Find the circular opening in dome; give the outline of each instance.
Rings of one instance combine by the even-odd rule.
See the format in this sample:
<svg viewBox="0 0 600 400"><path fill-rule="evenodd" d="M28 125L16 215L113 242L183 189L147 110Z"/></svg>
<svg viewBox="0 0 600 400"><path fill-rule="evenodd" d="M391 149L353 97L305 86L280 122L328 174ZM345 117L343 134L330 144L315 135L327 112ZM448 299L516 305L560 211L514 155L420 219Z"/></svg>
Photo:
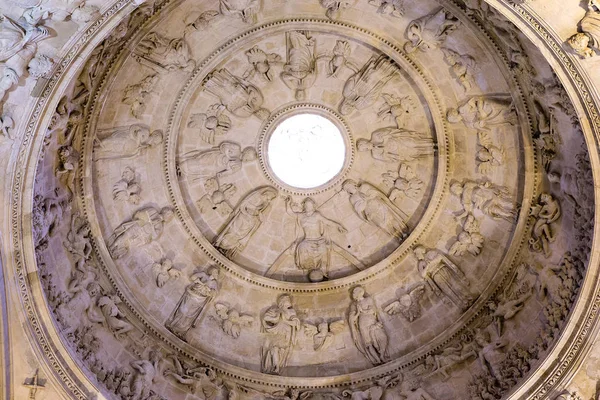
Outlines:
<svg viewBox="0 0 600 400"><path fill-rule="evenodd" d="M267 153L270 166L273 172L280 180L289 185L297 188L306 189L318 187L328 182L340 172L344 164L346 150L344 140L340 131L336 125L327 118L314 114L306 113L292 116L282 121L275 129L269 139Z"/></svg>

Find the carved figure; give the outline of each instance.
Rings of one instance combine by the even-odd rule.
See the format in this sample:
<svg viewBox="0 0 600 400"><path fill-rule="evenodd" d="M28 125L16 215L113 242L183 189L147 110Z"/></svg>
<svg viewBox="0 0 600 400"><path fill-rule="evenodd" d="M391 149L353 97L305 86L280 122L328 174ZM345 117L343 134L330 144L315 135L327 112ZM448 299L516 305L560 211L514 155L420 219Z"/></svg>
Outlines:
<svg viewBox="0 0 600 400"><path fill-rule="evenodd" d="M184 31L184 35L187 35L196 31L203 30L207 28L211 22L221 15L219 11L215 10L209 10L201 13L192 13L193 17L186 19L186 26Z"/></svg>
<svg viewBox="0 0 600 400"><path fill-rule="evenodd" d="M95 161L101 160L120 159L127 159L135 157L139 155L145 150L161 144L163 140L163 134L162 130L155 130L151 132L148 126L140 124L131 124L133 125L100 130L96 134L101 134L108 133L108 135L101 139L96 136L93 156Z"/></svg>
<svg viewBox="0 0 600 400"><path fill-rule="evenodd" d="M152 273L155 279L157 287L162 288L167 282L171 280L175 280L181 276L181 271L174 267L172 260L165 258L159 262L155 262L151 267Z"/></svg>
<svg viewBox="0 0 600 400"><path fill-rule="evenodd" d="M363 182L359 184L352 180L346 180L341 187L349 194L349 200L356 214L361 219L366 222L376 226L395 238L402 239L407 236L408 227L405 222L408 218L406 214L398 208L380 191L369 183Z"/></svg>
<svg viewBox="0 0 600 400"><path fill-rule="evenodd" d="M314 351L325 350L333 343L335 335L343 331L345 327L345 321L341 320L330 322L324 321L315 325L307 323L304 323L304 330L306 335L313 338L313 347Z"/></svg>
<svg viewBox="0 0 600 400"><path fill-rule="evenodd" d="M477 86L474 76L479 70L479 69L474 58L466 54L462 55L448 48L443 48L441 49L444 54L444 59L450 67L451 71L458 81L464 90L465 94L475 86Z"/></svg>
<svg viewBox="0 0 600 400"><path fill-rule="evenodd" d="M398 298L383 309L388 315L398 315L400 312L407 321L412 322L421 316L421 309L420 302L424 295L426 290L426 286L423 282L410 287L402 289L397 297Z"/></svg>
<svg viewBox="0 0 600 400"><path fill-rule="evenodd" d="M38 54L28 63L28 70L29 74L35 78L42 78L47 76L51 71L54 65L54 61L47 56Z"/></svg>
<svg viewBox="0 0 600 400"><path fill-rule="evenodd" d="M514 204L507 189L503 187L497 186L488 181L483 181L482 183L466 180L463 183L455 182L451 184L450 189L451 193L459 198L463 207L463 213L458 218L466 217L468 214L472 214L474 209L477 209L489 217L496 219L504 219L512 223L516 217L516 212Z"/></svg>
<svg viewBox="0 0 600 400"><path fill-rule="evenodd" d="M361 286L354 287L351 294L352 302L349 309L348 317L349 325L353 341L358 350L374 365L382 364L389 361L388 346L388 337L385 328L380 319L376 304L372 297L365 297L365 289Z"/></svg>
<svg viewBox="0 0 600 400"><path fill-rule="evenodd" d="M480 346L481 350L479 352L479 360L483 368L488 371L491 375L497 379L501 379L502 376L501 365L506 357L503 349L508 345L508 341L502 338L492 341L488 332L480 330L476 333L475 338L476 343Z"/></svg>
<svg viewBox="0 0 600 400"><path fill-rule="evenodd" d="M121 299L117 296L101 296L98 300L97 304L101 311L108 327L117 338L134 329L133 325L126 321L125 315L118 309L117 304L121 303Z"/></svg>
<svg viewBox="0 0 600 400"><path fill-rule="evenodd" d="M469 307L474 300L468 291L469 282L462 271L456 265L440 252L434 249L427 250L424 246L418 246L413 249L413 253L418 261L417 267L419 272L432 291L439 297L443 297L444 301L449 301L458 307L463 310Z"/></svg>
<svg viewBox="0 0 600 400"><path fill-rule="evenodd" d="M257 15L259 11L260 7L260 0L219 0L220 4L220 13L226 16L232 15L240 17L244 22L249 24L253 24L257 22Z"/></svg>
<svg viewBox="0 0 600 400"><path fill-rule="evenodd" d="M248 147L242 150L239 144L231 142L225 141L218 146L206 151L194 150L184 154L179 157L177 165L178 174L196 179L220 178L234 173L242 169L243 163L253 161L257 158L256 150L252 147Z"/></svg>
<svg viewBox="0 0 600 400"><path fill-rule="evenodd" d="M90 241L90 228L85 219L80 216L79 212L72 213L70 228L66 240L62 243L68 251L75 256L77 263L80 259L87 260L91 257L92 247Z"/></svg>
<svg viewBox="0 0 600 400"><path fill-rule="evenodd" d="M549 193L542 193L539 199L539 203L531 208L529 215L535 217L536 221L532 230L529 242L530 248L534 251L542 251L547 258L551 255L551 251L549 244L555 241L557 235L552 233L551 225L561 217L561 209L559 203Z"/></svg>
<svg viewBox="0 0 600 400"><path fill-rule="evenodd" d="M393 171L389 171L383 174L382 175L384 184L392 188L389 194L389 198L391 201L395 201L404 195L413 198L417 198L423 190L424 184L416 175L410 166L406 164L401 164L397 172Z"/></svg>
<svg viewBox="0 0 600 400"><path fill-rule="evenodd" d="M418 49L422 51L428 51L440 47L443 43L448 35L458 28L461 22L441 7L439 10L433 13L412 21L408 26L406 30L406 36L409 41L404 46L405 53L411 53Z"/></svg>
<svg viewBox="0 0 600 400"><path fill-rule="evenodd" d="M117 259L123 257L128 253L130 248L137 248L148 244L159 238L164 228L164 224L171 221L173 215L173 211L167 207L160 209L150 206L136 211L133 215L131 221L125 222L115 229L114 233L110 236L107 242L109 252L113 258Z"/></svg>
<svg viewBox="0 0 600 400"><path fill-rule="evenodd" d="M446 347L439 353L426 356L425 365L431 372L428 376L435 374L442 374L442 380L446 380L450 378L449 370L472 357L477 358L479 349L475 343L470 341L464 343L462 340L452 346L450 345Z"/></svg>
<svg viewBox="0 0 600 400"><path fill-rule="evenodd" d="M69 193L67 198L71 200L75 192L75 179L79 163L79 153L70 146L63 146L58 149L58 165L55 171L55 173L61 183L65 186Z"/></svg>
<svg viewBox="0 0 600 400"><path fill-rule="evenodd" d="M0 104L5 96L6 92L18 83L20 77L24 75L28 65L34 57L37 50L37 42L49 37L49 32L46 28L28 24L18 24L0 12L0 62L3 68L0 77Z"/></svg>
<svg viewBox="0 0 600 400"><path fill-rule="evenodd" d="M172 360L175 370L166 369L163 374L166 377L172 377L179 383L186 386L192 395L200 396L205 399L210 400L227 400L228 391L221 378L219 378L213 369L202 366L198 366L186 367L176 356L172 355L167 358Z"/></svg>
<svg viewBox="0 0 600 400"><path fill-rule="evenodd" d="M97 297L101 294L101 289L98 283L94 281L89 283L85 289L78 291L69 299L67 303L60 305L59 314L63 321L70 321L63 332L67 335L73 333L79 325L72 321L79 321L83 325L88 325L87 321L94 323L104 323L105 319L96 306Z"/></svg>
<svg viewBox="0 0 600 400"><path fill-rule="evenodd" d="M363 152L370 151L374 159L386 162L408 162L413 161L419 158L434 155L436 147L432 138L423 136L416 132L404 129L399 129L391 127L379 129L373 132L370 140L362 139L357 139L357 150Z"/></svg>
<svg viewBox="0 0 600 400"><path fill-rule="evenodd" d="M157 74L146 76L143 80L136 84L127 86L123 94L122 102L131 106L131 115L139 119L144 113L146 109L146 102L148 98L157 84L159 79Z"/></svg>
<svg viewBox="0 0 600 400"><path fill-rule="evenodd" d="M600 3L596 0L588 0L586 13L584 17L580 22L581 32L570 37L567 42L576 53L585 58L593 57L598 52L600 52Z"/></svg>
<svg viewBox="0 0 600 400"><path fill-rule="evenodd" d="M170 39L156 32L151 32L139 42L136 52L139 55L138 60L159 72L170 71L178 69L187 72L193 71L197 63L192 59L191 51L185 39L181 38L176 38Z"/></svg>
<svg viewBox="0 0 600 400"><path fill-rule="evenodd" d="M235 257L238 253L244 249L253 235L263 222L264 215L273 201L277 197L278 191L270 186L255 189L242 200L229 220L217 237L214 244L216 248L229 258Z"/></svg>
<svg viewBox="0 0 600 400"><path fill-rule="evenodd" d="M326 8L326 16L330 19L334 20L338 18L340 13L342 9L346 9L350 8L356 4L357 0L319 0L322 7Z"/></svg>
<svg viewBox="0 0 600 400"><path fill-rule="evenodd" d="M356 109L361 111L374 104L381 95L381 93L386 84L397 74L397 67L390 59L385 56L373 56L362 68L347 80L342 91L343 99L339 107L339 112L343 115L348 115Z"/></svg>
<svg viewBox="0 0 600 400"><path fill-rule="evenodd" d="M265 373L278 375L287 364L290 355L293 348L297 343L297 338L298 332L301 326L301 322L296 313L292 305L291 296L284 294L277 299L277 304L269 308L263 315L261 319L262 332L266 334L267 337L261 349L261 371Z"/></svg>
<svg viewBox="0 0 600 400"><path fill-rule="evenodd" d="M531 291L513 299L500 299L495 302L489 302L487 305L491 312L496 324L496 331L499 337L503 335L503 322L514 317L524 306L526 301L531 297L532 293Z"/></svg>
<svg viewBox="0 0 600 400"><path fill-rule="evenodd" d="M413 99L409 96L401 97L391 94L382 93L382 96L386 103L382 106L377 115L385 119L392 119L396 124L398 129L404 129L411 118L410 114L415 111L416 107Z"/></svg>
<svg viewBox="0 0 600 400"><path fill-rule="evenodd" d="M400 386L399 395L404 397L404 400L435 400L432 396L423 389L418 379L406 377L401 381Z"/></svg>
<svg viewBox="0 0 600 400"><path fill-rule="evenodd" d="M477 168L479 173L485 174L489 173L492 167L504 165L505 153L503 148L494 145L489 137L488 133L484 131L478 131L478 138L480 147L476 154L476 160L478 164Z"/></svg>
<svg viewBox="0 0 600 400"><path fill-rule="evenodd" d="M150 394L150 388L156 380L156 377L159 372L160 353L157 351L150 351L148 360L142 360L132 361L130 364L134 371L131 386L131 400L142 400L147 398Z"/></svg>
<svg viewBox="0 0 600 400"><path fill-rule="evenodd" d="M140 185L136 182L136 178L135 171L130 167L126 167L123 171L121 177L122 179L113 185L113 199L116 201L126 201L134 205L138 204L140 200L140 195L141 189Z"/></svg>
<svg viewBox="0 0 600 400"><path fill-rule="evenodd" d="M377 12L383 14L388 14L394 17L399 18L403 16L404 12L404 0L369 0L369 4L378 7Z"/></svg>
<svg viewBox="0 0 600 400"><path fill-rule="evenodd" d="M238 117L245 118L249 117L253 115L262 120L268 118L270 112L262 107L264 98L260 90L255 86L241 78L232 74L226 69L221 69L215 71L208 75L203 85L207 91L219 99L229 112Z"/></svg>
<svg viewBox="0 0 600 400"><path fill-rule="evenodd" d="M468 214L464 223L463 229L459 234L455 243L450 247L449 254L452 255L462 256L464 253L468 252L475 256L479 255L484 243L484 238L480 233L480 222L472 214Z"/></svg>
<svg viewBox="0 0 600 400"><path fill-rule="evenodd" d="M39 194L34 196L34 202L32 212L32 216L33 238L36 249L41 250L47 247L49 240L54 234L55 230L58 226L64 211L67 206L64 202L60 202L57 197L58 190L55 189L54 196L45 198Z"/></svg>
<svg viewBox="0 0 600 400"><path fill-rule="evenodd" d="M210 209L214 210L223 217L228 217L233 211L230 200L237 190L236 186L229 184L219 185L217 178L211 178L206 181L204 185L206 193L197 203L199 209L201 213L207 212Z"/></svg>
<svg viewBox="0 0 600 400"><path fill-rule="evenodd" d="M24 2L22 6L36 4L34 7L27 7L22 16L22 20L29 26L37 26L49 19L60 22L70 20L81 25L86 24L97 16L99 11L98 7L89 5L85 1L75 0L69 2L58 0L51 0L43 2Z"/></svg>
<svg viewBox="0 0 600 400"><path fill-rule="evenodd" d="M337 41L333 49L332 53L325 55L319 57L319 59L323 57L329 59L328 66L328 77L336 77L343 67L346 67L350 69L355 72L357 72L358 68L355 64L348 60L351 53L351 48L347 41L341 40L337 40Z"/></svg>
<svg viewBox="0 0 600 400"><path fill-rule="evenodd" d="M488 96L474 96L455 109L449 109L447 116L448 123L458 123L462 121L470 129L489 131L491 128L507 124L514 125L518 122L513 102L510 97L504 97L500 96L496 97Z"/></svg>
<svg viewBox="0 0 600 400"><path fill-rule="evenodd" d="M215 267L211 267L206 272L196 272L189 279L193 282L186 287L185 291L178 303L165 324L166 328L181 339L185 341L187 332L192 328L196 327L199 317L206 306L216 295L218 291L218 284L217 279L219 275L219 270Z"/></svg>
<svg viewBox="0 0 600 400"><path fill-rule="evenodd" d="M12 131L14 128L14 121L10 116L6 115L1 115L0 113L0 136L2 136L10 140L13 140Z"/></svg>
<svg viewBox="0 0 600 400"><path fill-rule="evenodd" d="M264 80L270 82L273 78L273 73L271 69L273 65L282 63L282 57L275 53L266 53L255 45L253 48L245 52L246 55L251 66L243 76L243 79L252 79L256 74Z"/></svg>
<svg viewBox="0 0 600 400"><path fill-rule="evenodd" d="M562 281L557 275L561 270L561 265L556 265L548 264L544 265L536 263L532 266L526 263L528 269L531 274L535 275L535 280L534 287L537 293L537 300L546 299L549 295L553 301L560 302L561 300L559 293L562 285Z"/></svg>
<svg viewBox="0 0 600 400"><path fill-rule="evenodd" d="M348 232L342 225L325 217L317 210L313 199L307 198L303 201L301 210L295 205L291 205L291 198L287 197L285 201L287 213L296 219L296 241L281 254L267 271L266 276L270 276L277 271L279 266L287 255L293 254L296 267L301 270L307 272L310 280L314 282L320 281L328 276L331 256L333 250L361 270L364 268L363 264L348 252L332 241L328 235L330 229L335 229L340 233Z"/></svg>
<svg viewBox="0 0 600 400"><path fill-rule="evenodd" d="M397 385L396 379L391 380L391 376L386 376L371 384L371 386L359 390L353 389L351 390L349 389L342 391L342 396L351 398L349 400L378 400L388 398L395 399L394 394L390 395L386 389L391 386Z"/></svg>
<svg viewBox="0 0 600 400"><path fill-rule="evenodd" d="M187 126L190 128L197 128L201 140L212 145L215 143L215 138L226 134L232 126L230 118L224 114L225 106L221 104L215 104L210 106L205 114L201 113L191 115L190 120Z"/></svg>
<svg viewBox="0 0 600 400"><path fill-rule="evenodd" d="M255 318L247 314L242 314L237 310L228 306L226 303L216 303L215 306L216 313L219 318L218 322L224 333L236 339L239 337L243 328L247 328L253 325Z"/></svg>
<svg viewBox="0 0 600 400"><path fill-rule="evenodd" d="M84 260L86 259L80 259L75 265L75 267L71 274L71 278L67 285L66 291L71 297L75 297L79 293L85 290L91 282L96 282L97 278L96 267L92 264Z"/></svg>
<svg viewBox="0 0 600 400"><path fill-rule="evenodd" d="M286 33L287 52L287 61L280 76L287 87L295 91L295 100L302 101L306 99L306 90L313 86L318 76L318 69L316 53L316 44L315 39L310 36L308 32L300 31L292 31Z"/></svg>

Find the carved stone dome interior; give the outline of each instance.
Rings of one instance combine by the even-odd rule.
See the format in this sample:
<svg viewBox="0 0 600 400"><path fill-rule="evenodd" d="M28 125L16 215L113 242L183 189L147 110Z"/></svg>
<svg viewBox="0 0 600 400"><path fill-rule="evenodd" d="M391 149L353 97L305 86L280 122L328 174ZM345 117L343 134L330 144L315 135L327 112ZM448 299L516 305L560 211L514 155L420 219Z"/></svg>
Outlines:
<svg viewBox="0 0 600 400"><path fill-rule="evenodd" d="M142 5L97 46L62 99L51 122L37 167L33 209L33 243L46 299L61 337L79 366L107 398L132 399L404 399L499 399L510 394L539 368L555 344L577 298L589 258L594 217L593 182L589 159L575 108L541 52L503 16L483 3L476 7L469 1L391 1L184 0Z"/></svg>

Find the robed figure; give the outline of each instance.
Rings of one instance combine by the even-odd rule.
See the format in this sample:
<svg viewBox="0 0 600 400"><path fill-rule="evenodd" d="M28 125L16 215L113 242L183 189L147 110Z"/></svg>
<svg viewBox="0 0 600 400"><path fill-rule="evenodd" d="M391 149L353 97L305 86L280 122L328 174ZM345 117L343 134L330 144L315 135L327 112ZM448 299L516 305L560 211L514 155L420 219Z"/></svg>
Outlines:
<svg viewBox="0 0 600 400"><path fill-rule="evenodd" d="M290 296L284 294L279 297L276 304L268 309L264 314L261 320L262 332L267 334L267 338L261 350L261 368L263 373L274 374L280 374L282 368L286 366L293 347L297 342L297 337L301 322L293 308Z"/></svg>
<svg viewBox="0 0 600 400"><path fill-rule="evenodd" d="M186 287L185 291L165 325L169 330L181 339L185 341L187 332L197 325L198 318L205 307L215 296L218 290L218 285L217 281L218 275L218 269L214 268L209 268L208 273L202 272L195 273L191 277L192 284Z"/></svg>

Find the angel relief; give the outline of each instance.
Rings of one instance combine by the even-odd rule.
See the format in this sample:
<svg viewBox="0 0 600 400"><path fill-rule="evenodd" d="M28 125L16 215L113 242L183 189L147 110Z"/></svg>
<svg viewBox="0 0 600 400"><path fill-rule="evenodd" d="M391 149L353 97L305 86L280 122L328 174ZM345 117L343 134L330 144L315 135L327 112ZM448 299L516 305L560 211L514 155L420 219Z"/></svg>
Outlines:
<svg viewBox="0 0 600 400"><path fill-rule="evenodd" d="M187 127L196 129L201 140L209 144L213 145L217 137L225 135L231 127L231 121L229 117L223 113L226 107L221 104L214 104L207 109L206 113L202 113L192 114L188 123Z"/></svg>
<svg viewBox="0 0 600 400"><path fill-rule="evenodd" d="M224 333L236 339L239 337L243 328L247 328L253 325L255 318L248 314L241 313L236 309L224 303L215 303L215 309L217 317L216 319Z"/></svg>
<svg viewBox="0 0 600 400"><path fill-rule="evenodd" d="M330 322L324 321L317 324L304 323L304 331L307 336L313 338L313 347L314 351L325 350L329 348L333 342L336 335L340 333L345 329L346 325L344 319Z"/></svg>
<svg viewBox="0 0 600 400"><path fill-rule="evenodd" d="M426 283L419 283L402 289L400 289L397 295L397 299L384 308L385 312L390 315L394 315L401 314L404 318L410 322L412 322L421 316L421 307L420 302L426 291Z"/></svg>

